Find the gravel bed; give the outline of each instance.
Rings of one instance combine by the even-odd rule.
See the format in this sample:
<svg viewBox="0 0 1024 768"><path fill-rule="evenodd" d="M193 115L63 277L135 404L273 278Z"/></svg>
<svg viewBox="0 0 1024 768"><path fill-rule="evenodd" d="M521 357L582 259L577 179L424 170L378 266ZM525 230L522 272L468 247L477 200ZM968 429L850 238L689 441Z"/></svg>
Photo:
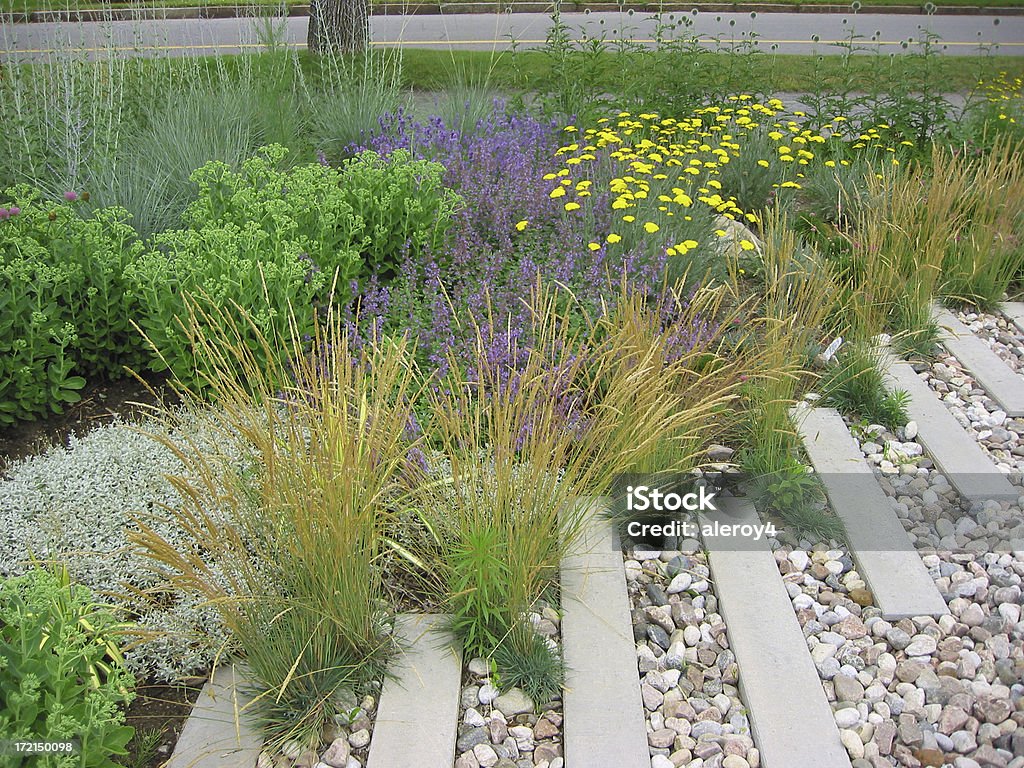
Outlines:
<svg viewBox="0 0 1024 768"><path fill-rule="evenodd" d="M951 551L964 550L980 553L1004 550L1011 539L1024 540L1024 524L1020 504L1024 496L1015 504L990 500L973 509L964 502L945 476L937 470L916 440L917 424L911 421L904 427L892 433L879 424L862 427L850 425L868 462L872 465L881 486L917 549Z"/></svg>
<svg viewBox="0 0 1024 768"><path fill-rule="evenodd" d="M915 370L925 374L925 380L955 418L992 459L996 466L1014 485L1024 485L1024 442L1020 439L1024 431L1024 419L1009 417L953 355L942 354L938 359L927 364L915 365Z"/></svg>
<svg viewBox="0 0 1024 768"><path fill-rule="evenodd" d="M280 754L274 755L263 751L259 756L255 768L362 768L366 763L372 737L377 701L377 696L368 695L359 701L351 695L351 701L342 704L342 709L350 713L351 717L340 719L324 728L321 745L318 750L308 749L295 742L286 743Z"/></svg>
<svg viewBox="0 0 1024 768"><path fill-rule="evenodd" d="M949 766L957 768L1024 768L1024 624L1021 620L1024 561L1019 554L989 552L989 542L1004 536L992 534L984 522L991 516L1001 519L1005 509L981 508L968 513L945 478L922 455L914 439L916 430L913 424L895 434L873 425L857 435L863 452L875 468L880 483L951 611L941 618L919 617L892 622L884 620L847 552L841 548L812 551L778 549L775 555L854 768Z"/></svg>
<svg viewBox="0 0 1024 768"><path fill-rule="evenodd" d="M626 556L625 565L638 659L638 671L646 717L652 768L758 768L760 756L753 740L745 706L738 689L739 672L712 586L704 553L697 552L636 552Z"/></svg>
<svg viewBox="0 0 1024 768"><path fill-rule="evenodd" d="M560 695L539 707L523 690L512 688L502 693L492 683L490 662L482 658L472 658L463 670L463 684L460 703L460 719L454 768L563 768L562 741L562 703ZM532 625L560 655L560 613L551 606L542 602L528 615Z"/></svg>
<svg viewBox="0 0 1024 768"><path fill-rule="evenodd" d="M1024 334L1010 321L1002 315L985 313L960 311L956 313L959 319L969 327L972 332L980 338L1015 372L1020 372L1024 367Z"/></svg>

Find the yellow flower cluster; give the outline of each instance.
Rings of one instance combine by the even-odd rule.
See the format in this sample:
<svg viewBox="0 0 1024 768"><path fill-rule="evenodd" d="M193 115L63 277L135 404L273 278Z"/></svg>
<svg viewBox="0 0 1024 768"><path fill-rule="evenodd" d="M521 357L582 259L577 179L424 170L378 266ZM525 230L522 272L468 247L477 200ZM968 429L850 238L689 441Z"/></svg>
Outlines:
<svg viewBox="0 0 1024 768"><path fill-rule="evenodd" d="M1018 76L1011 78L1006 71L1001 71L991 82L982 80L978 82L980 92L986 101L999 107L998 119L1013 124L1017 123L1017 118L1024 110L1024 78Z"/></svg>
<svg viewBox="0 0 1024 768"><path fill-rule="evenodd" d="M670 231L673 217L691 220L692 206L701 205L726 218L757 224L757 215L742 210L733 196L728 195L719 179L728 164L741 156L755 131L766 134L775 147L769 157L756 157L756 165L767 170L776 164L792 164L791 171L779 174L778 188L799 188L808 166L816 161L835 166L835 161L821 159L820 147L832 141L852 142L854 149L882 149L896 155L895 143L887 140L888 125L881 124L851 136L846 119L840 116L815 131L808 128L802 112L783 117L784 104L776 98L761 103L748 94L733 96L725 104L703 107L681 118L663 117L658 114L621 112L613 118L601 118L593 128L565 127L571 141L555 153L564 166L543 179L555 182L549 197L564 200L565 211L579 210L584 198L593 196L596 177L607 178L607 163L611 162L614 175L607 187L611 209L624 225L604 236L604 243L617 244L630 232L653 234L663 230ZM700 244L690 239L666 246L667 255L685 254ZM589 248L596 250L602 245L592 241Z"/></svg>

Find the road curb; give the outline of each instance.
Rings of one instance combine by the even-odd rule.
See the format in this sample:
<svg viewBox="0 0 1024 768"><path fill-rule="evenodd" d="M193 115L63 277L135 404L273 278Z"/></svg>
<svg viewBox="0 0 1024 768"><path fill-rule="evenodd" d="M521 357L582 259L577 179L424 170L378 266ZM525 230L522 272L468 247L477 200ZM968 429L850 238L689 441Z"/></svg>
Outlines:
<svg viewBox="0 0 1024 768"><path fill-rule="evenodd" d="M157 19L237 18L255 17L253 6L197 6L137 9L129 8L36 11L29 13L0 13L0 23L10 24L27 23L127 21ZM568 2L562 4L562 12L613 12L623 10L634 13L733 13L853 13L849 4L789 5L778 3L645 3L626 6L615 3ZM551 11L553 4L540 2L490 3L477 2L404 4L387 2L371 5L372 16L492 13L499 8L504 12L519 13L546 13ZM937 6L934 15L964 15L1015 16L1024 15L1024 7ZM924 15L924 4L891 5L860 8L861 13L882 14ZM289 6L287 15L298 17L309 16L309 4Z"/></svg>

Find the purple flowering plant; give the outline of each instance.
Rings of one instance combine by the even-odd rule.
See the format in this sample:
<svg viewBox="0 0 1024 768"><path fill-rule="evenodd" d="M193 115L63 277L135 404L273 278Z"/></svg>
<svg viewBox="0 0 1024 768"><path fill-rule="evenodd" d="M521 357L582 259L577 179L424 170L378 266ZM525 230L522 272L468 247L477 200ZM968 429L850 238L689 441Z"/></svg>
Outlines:
<svg viewBox="0 0 1024 768"><path fill-rule="evenodd" d="M600 192L595 194L594 205L569 212L549 195L549 186L541 180L556 167L561 131L556 123L496 108L490 117L479 122L472 133L450 129L438 116L420 122L401 112L382 116L379 130L366 147L384 156L400 150L445 166L444 183L467 203L455 213L445 246L414 254L407 248L396 276L370 276L353 307L364 339L378 334L411 332L417 340L420 359L428 371L442 375L455 360L469 373L478 335L489 348L488 355L515 369L522 363L509 350L529 348L529 290L540 278L566 287L581 309L597 312L622 279L644 294L659 290L665 267L663 249L646 249L663 254L653 258L637 249L610 256L606 247L588 248L589 232L607 230L610 208Z"/></svg>

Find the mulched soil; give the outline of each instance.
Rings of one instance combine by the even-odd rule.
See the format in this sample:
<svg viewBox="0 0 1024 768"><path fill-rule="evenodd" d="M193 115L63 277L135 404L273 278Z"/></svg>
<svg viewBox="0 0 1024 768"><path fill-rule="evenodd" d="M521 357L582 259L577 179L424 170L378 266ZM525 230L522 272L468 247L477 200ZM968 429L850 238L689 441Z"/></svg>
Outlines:
<svg viewBox="0 0 1024 768"><path fill-rule="evenodd" d="M82 392L82 400L67 407L63 414L55 414L46 419L17 423L11 426L0 428L0 475L16 460L40 453L53 446L66 446L70 435L80 436L91 430L116 418L129 419L142 413L146 407L156 405L162 397L173 402L173 395L168 388L166 376L149 374L141 381L131 376L115 381L88 385Z"/></svg>
<svg viewBox="0 0 1024 768"><path fill-rule="evenodd" d="M142 683L136 689L136 696L127 713L126 724L136 729L135 736L128 746L129 754L121 759L122 765L132 768L160 768L169 758L173 751L182 728L202 688L203 680L195 679L181 685L171 686L154 683Z"/></svg>

